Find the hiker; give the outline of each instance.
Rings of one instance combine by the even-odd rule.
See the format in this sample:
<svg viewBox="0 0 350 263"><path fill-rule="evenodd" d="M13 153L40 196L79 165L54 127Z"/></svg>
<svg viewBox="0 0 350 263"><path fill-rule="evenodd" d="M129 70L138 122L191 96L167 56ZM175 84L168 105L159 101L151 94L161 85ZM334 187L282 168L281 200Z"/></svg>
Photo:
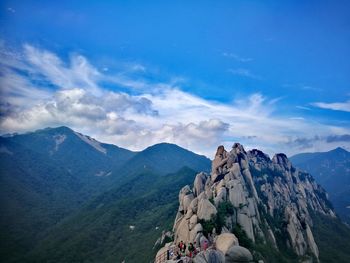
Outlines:
<svg viewBox="0 0 350 263"><path fill-rule="evenodd" d="M178 245L179 250L181 251L184 245L183 241L181 239L181 241Z"/></svg>
<svg viewBox="0 0 350 263"><path fill-rule="evenodd" d="M200 246L202 251L205 251L208 247L209 246L207 238L206 239L203 235L200 240Z"/></svg>
<svg viewBox="0 0 350 263"><path fill-rule="evenodd" d="M186 252L186 245L187 244L183 243L183 246L181 251L183 256L185 256Z"/></svg>
<svg viewBox="0 0 350 263"><path fill-rule="evenodd" d="M194 242L194 246L193 244L194 249L193 252L194 252L194 256L198 254L200 252L200 248L197 244L195 240Z"/></svg>
<svg viewBox="0 0 350 263"><path fill-rule="evenodd" d="M193 244L191 243L189 243L188 248L189 253L189 257L192 258L194 255L195 248Z"/></svg>
<svg viewBox="0 0 350 263"><path fill-rule="evenodd" d="M207 240L205 240L204 243L203 250L206 251L207 250L209 245Z"/></svg>

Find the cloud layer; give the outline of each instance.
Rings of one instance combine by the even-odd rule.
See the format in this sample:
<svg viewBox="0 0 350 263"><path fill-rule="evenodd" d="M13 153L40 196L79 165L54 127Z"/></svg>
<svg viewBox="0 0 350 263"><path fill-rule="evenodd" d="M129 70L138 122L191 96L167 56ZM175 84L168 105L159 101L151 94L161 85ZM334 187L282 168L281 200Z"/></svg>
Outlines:
<svg viewBox="0 0 350 263"><path fill-rule="evenodd" d="M135 70L145 72L146 68L136 64L127 66L134 73L129 75L125 72L113 74L106 70L100 71L84 57L78 54L71 54L66 61L54 53L29 45L24 45L20 51L10 51L3 43L0 47L1 57L1 109L1 133L24 132L46 127L66 125L76 130L90 135L103 142L111 143L134 150L140 150L150 145L161 142L171 142L211 157L219 143L229 147L238 140L248 148L260 148L269 153L284 151L289 155L304 150L327 150L336 143L349 148L348 129L309 121L297 116L279 117L278 99L266 97L260 93L250 94L229 104L204 99L183 90L175 83L165 83L149 82L135 76ZM316 138L323 138L314 143Z"/></svg>
<svg viewBox="0 0 350 263"><path fill-rule="evenodd" d="M318 102L312 103L313 106L318 107L324 109L326 109L340 111L350 112L350 100L348 100L344 102L336 102L332 103Z"/></svg>

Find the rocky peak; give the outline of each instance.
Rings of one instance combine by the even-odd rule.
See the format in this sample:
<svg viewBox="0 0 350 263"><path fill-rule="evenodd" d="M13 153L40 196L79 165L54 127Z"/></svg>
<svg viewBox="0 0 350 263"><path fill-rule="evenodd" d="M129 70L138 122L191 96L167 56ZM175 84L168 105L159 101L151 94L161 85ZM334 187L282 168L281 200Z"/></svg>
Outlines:
<svg viewBox="0 0 350 263"><path fill-rule="evenodd" d="M271 161L268 155L257 149L253 149L253 150L248 151L248 155L249 159L253 159L256 158L256 162L261 162L266 161L264 162L269 162Z"/></svg>
<svg viewBox="0 0 350 263"><path fill-rule="evenodd" d="M298 256L306 258L318 258L318 247L314 240L311 228L312 222L309 210L331 216L335 216L329 205L326 192L313 180L311 176L295 169L285 154L276 154L271 160L268 155L257 149L246 152L241 144L235 143L228 153L222 145L218 147L213 161L211 174L199 173L195 178L193 188L186 186L181 189L179 196L179 207L173 228L175 245L181 240L185 242L194 242L198 245L205 241L212 243L225 233L231 232L239 226L252 242L270 243L276 249L290 249ZM233 249L227 249L227 251L221 251L226 258L228 251Z"/></svg>
<svg viewBox="0 0 350 263"><path fill-rule="evenodd" d="M275 157L272 158L272 162L277 165L278 165L287 170L290 170L292 166L291 162L289 160L285 154L283 153L279 153L273 156Z"/></svg>
<svg viewBox="0 0 350 263"><path fill-rule="evenodd" d="M236 153L237 154L241 153L246 154L246 153L243 146L239 143L234 143L234 146L233 144L232 149L234 149Z"/></svg>
<svg viewBox="0 0 350 263"><path fill-rule="evenodd" d="M271 166L272 162L268 155L257 149L253 149L253 150L248 151L247 155L251 166L255 166L258 170Z"/></svg>

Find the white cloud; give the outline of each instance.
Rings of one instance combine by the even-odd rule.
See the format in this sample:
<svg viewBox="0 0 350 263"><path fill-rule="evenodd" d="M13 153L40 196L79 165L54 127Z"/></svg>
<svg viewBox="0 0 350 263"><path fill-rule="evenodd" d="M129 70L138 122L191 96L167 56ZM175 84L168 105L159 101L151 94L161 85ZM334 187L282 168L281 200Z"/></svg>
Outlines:
<svg viewBox="0 0 350 263"><path fill-rule="evenodd" d="M140 150L150 145L161 142L175 143L179 145L211 157L219 143L231 148L234 141L239 141L248 146L260 148L268 153L284 151L290 154L299 151L299 146L289 143L297 138L303 138L315 135L320 136L350 134L346 128L329 126L292 116L288 118L278 117L277 103L281 98L268 98L257 92L236 100L229 104L205 99L181 90L181 82L177 81L166 83L151 83L123 74L113 74L109 71L101 72L84 57L77 54L71 55L67 63L53 53L26 44L22 52L11 52L1 47L1 95L1 133L24 132L50 126L66 125L80 132L90 135L103 142L113 143L119 146L135 150ZM106 82L111 85L127 87L128 93L104 88ZM326 140L322 147L328 146Z"/></svg>
<svg viewBox="0 0 350 263"><path fill-rule="evenodd" d="M350 100L348 100L344 102L337 102L331 103L319 102L311 103L312 106L318 107L323 109L327 109L331 110L340 111L350 112Z"/></svg>
<svg viewBox="0 0 350 263"><path fill-rule="evenodd" d="M242 57L234 53L225 52L221 54L225 57L231 58L239 62L243 62L244 63L253 61L253 59L252 58L248 58Z"/></svg>
<svg viewBox="0 0 350 263"><path fill-rule="evenodd" d="M311 109L308 107L298 105L298 106L295 107L302 110L304 110L310 111Z"/></svg>
<svg viewBox="0 0 350 263"><path fill-rule="evenodd" d="M228 69L228 73L229 72L232 74L245 77L255 79L261 79L261 77L253 73L249 70L245 68L238 68L234 69Z"/></svg>

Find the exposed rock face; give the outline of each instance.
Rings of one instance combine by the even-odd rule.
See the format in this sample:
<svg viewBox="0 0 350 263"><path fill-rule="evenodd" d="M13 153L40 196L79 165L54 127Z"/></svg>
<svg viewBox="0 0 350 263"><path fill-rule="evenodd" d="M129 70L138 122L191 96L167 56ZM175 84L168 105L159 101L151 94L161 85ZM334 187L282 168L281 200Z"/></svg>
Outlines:
<svg viewBox="0 0 350 263"><path fill-rule="evenodd" d="M214 216L217 212L216 208L208 199L202 198L198 203L198 208L197 213L198 219L209 220L210 220L212 216Z"/></svg>
<svg viewBox="0 0 350 263"><path fill-rule="evenodd" d="M218 216L220 204L228 204L233 208L233 212L225 215L225 224L221 226L220 233L216 233L216 229L211 233L206 233L210 243L216 240L218 250L225 254L225 262L249 262L252 258L249 251L237 245L239 241L233 234L223 232L231 232L238 223L247 235L254 243L258 238L260 242L270 242L277 250L276 233L285 237L283 242L298 255L302 256L312 253L314 257L318 258L318 249L311 230L312 220L308 209L330 216L336 216L328 205L327 194L313 179L310 175L295 169L285 154L277 154L272 158L258 150L245 151L242 145L235 143L230 152L226 151L223 146L219 146L212 164L212 171L210 176L204 173L200 173L196 176L193 189L187 186L181 189L179 196L179 209L174 225L174 241L176 245L181 239L185 242L194 242L198 245L204 237L203 222L213 220ZM196 257L197 263L200 257L208 257L207 253ZM241 259L234 257L241 255ZM219 234L216 239L215 234Z"/></svg>
<svg viewBox="0 0 350 263"><path fill-rule="evenodd" d="M216 241L216 248L221 251L225 254L229 249L232 246L238 246L239 244L237 237L234 234L230 233L223 233L218 236L215 241Z"/></svg>

